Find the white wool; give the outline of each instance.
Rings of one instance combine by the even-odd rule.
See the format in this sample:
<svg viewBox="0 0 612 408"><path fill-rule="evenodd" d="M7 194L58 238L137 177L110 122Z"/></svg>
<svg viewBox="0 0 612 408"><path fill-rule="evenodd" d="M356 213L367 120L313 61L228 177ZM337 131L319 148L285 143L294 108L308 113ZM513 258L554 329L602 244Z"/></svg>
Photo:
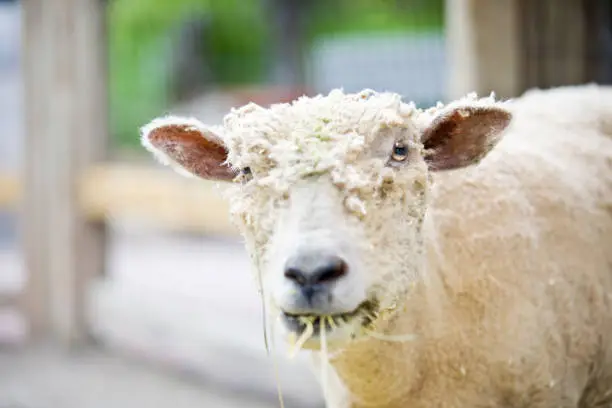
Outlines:
<svg viewBox="0 0 612 408"><path fill-rule="evenodd" d="M224 123L227 130L226 143L230 151L229 161L236 167L250 167L255 174L266 174L258 183L270 185L279 190L284 190L288 184L311 174L320 174L335 168L340 163L349 168L372 140L381 126L403 125L403 119L400 115L401 102L399 96L394 94L363 93L346 95L340 91L332 91L327 97L319 96L312 98L302 97L292 103L272 105L268 110L252 104L239 109L234 109L225 119ZM339 173L335 177L339 182L343 177Z"/></svg>
<svg viewBox="0 0 612 408"><path fill-rule="evenodd" d="M417 109L413 103L403 103L399 94L386 92L382 93L367 90L354 94L346 94L339 90L333 90L326 96L302 97L291 103L276 104L267 109L252 103L231 111L224 119L225 136L224 140L229 150L228 161L238 168L250 167L254 173L264 175L256 182L266 187L271 187L278 192L285 192L289 185L302 178L332 171L334 181L349 189L360 189L372 183L364 174L359 174L353 166L371 144L382 129L407 127L411 124L417 124L419 128L427 126L435 116L463 105L473 107L485 107L501 103L495 101L494 95L479 99L476 94L470 94L445 106L441 103L434 107L425 110Z"/></svg>
<svg viewBox="0 0 612 408"><path fill-rule="evenodd" d="M266 109L253 103L232 110L224 119L224 141L229 151L228 162L238 169L249 167L255 177L251 182L228 190L231 204L231 212L243 230L248 229L257 243L253 249L262 252L274 226L270 217L256 217L263 224L253 225L253 213L263 214L283 205L284 198L294 184L306 178L329 174L334 184L344 192L346 209L357 216L364 216L368 211L364 198L378 189L383 183L394 180L395 176L384 159L363 160L375 139L388 129L414 129L412 143L420 150L419 131L427 126L435 116L461 105L478 106L489 106L496 103L493 96L478 99L476 94L471 94L446 106L441 103L434 107L424 110L416 108L415 104L402 102L400 94L386 92L381 93L366 89L358 93L347 94L337 88L324 96L302 97L290 103L276 104Z"/></svg>
<svg viewBox="0 0 612 408"><path fill-rule="evenodd" d="M233 110L225 119L222 132L232 166L252 169L253 179L244 176L228 191L232 214L241 230L272 319L290 305L296 291L283 274L286 257L308 249L321 254L328 251L345 259L351 270L335 286L333 311L354 310L363 299L379 301L371 329L354 342L351 323L324 334L330 348L340 345L330 356L328 406L360 406L397 407L526 405L563 406L576 401L606 401L612 384L612 321L610 312L612 220L610 216L612 185L612 90L579 87L529 94L515 101L501 102L471 94L462 99L423 110L402 101L397 94L368 91L348 95L339 90L267 109L252 104ZM478 165L454 171L431 173L423 157L421 134L435 119L454 109L467 116L472 108L496 106L513 114L513 120L500 143ZM413 156L398 167L387 162L397 139L405 143Z"/></svg>

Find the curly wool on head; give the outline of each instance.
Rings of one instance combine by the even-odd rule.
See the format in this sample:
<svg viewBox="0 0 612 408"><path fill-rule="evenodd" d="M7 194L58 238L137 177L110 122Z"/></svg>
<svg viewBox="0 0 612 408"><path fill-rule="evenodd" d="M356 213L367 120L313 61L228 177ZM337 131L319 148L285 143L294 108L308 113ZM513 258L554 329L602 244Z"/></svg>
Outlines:
<svg viewBox="0 0 612 408"><path fill-rule="evenodd" d="M371 180L365 180L355 173L353 166L362 154L370 148L379 132L391 128L407 128L414 126L421 129L429 125L433 118L442 112L464 104L474 107L498 104L493 95L481 99L474 93L445 106L441 103L428 109L418 109L414 102L404 103L399 94L366 90L353 94L346 94L341 90L333 90L327 96L302 97L290 103L275 104L267 108L251 103L231 111L224 119L224 140L229 152L227 161L237 168L249 167L253 172L262 174L257 185L271 186L280 193L285 192L290 183L307 176L330 171L335 182L348 189L359 189L371 184ZM414 142L420 142L415 136Z"/></svg>
<svg viewBox="0 0 612 408"><path fill-rule="evenodd" d="M476 93L472 93L447 105L441 103L426 109L420 109L412 102L403 102L399 94L388 92L378 92L367 89L357 93L346 94L339 88L324 96L302 97L290 103L274 104L267 108L251 103L239 108L234 108L225 116L222 134L228 153L227 161L238 171L247 168L255 178L249 185L227 189L232 204L231 211L242 225L251 223L248 213L256 209L263 212L272 210L276 206L280 206L290 187L303 178L329 173L336 186L343 190L346 196L345 204L350 212L362 217L368 210L364 198L380 192L382 184L394 182L396 175L381 159L363 160L363 156L370 150L381 132L409 130L411 148L421 151L420 134L436 116L460 106L485 107L504 104L495 100L494 94L484 98L478 98ZM263 200L261 191L265 190L269 196L262 202L254 202L257 198L251 192L256 189L260 192L258 199Z"/></svg>

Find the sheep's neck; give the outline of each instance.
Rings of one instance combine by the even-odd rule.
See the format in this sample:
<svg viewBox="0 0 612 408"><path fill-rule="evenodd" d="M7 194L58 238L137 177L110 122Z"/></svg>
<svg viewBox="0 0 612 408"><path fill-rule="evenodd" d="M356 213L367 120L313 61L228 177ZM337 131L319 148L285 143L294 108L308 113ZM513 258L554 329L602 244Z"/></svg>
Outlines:
<svg viewBox="0 0 612 408"><path fill-rule="evenodd" d="M348 347L331 359L331 363L347 391L349 392L352 403L351 408L366 406L376 406L380 407L397 406L418 385L417 356L415 344L409 341L403 342L382 341L377 339L364 339ZM403 329L397 328L393 334L407 334L399 332ZM411 324L406 325L398 324L398 328L412 326Z"/></svg>
<svg viewBox="0 0 612 408"><path fill-rule="evenodd" d="M422 365L423 344L419 341L391 341L374 338L367 338L351 344L329 360L351 400L341 408L390 407L405 407L408 400L416 402L414 398L423 386L425 380ZM433 330L429 318L437 316L445 310L445 304L439 299L435 302L429 302L428 288L441 290L443 285L437 274L436 248L430 248L428 244L431 240L427 239L427 235L434 230L432 218L428 217L424 225L423 234L423 244L426 255L423 259L422 270L428 271L427 283L420 282L410 290L410 294L398 306L398 314L388 327L381 328L384 334L399 337L409 337L410 335L427 336L426 326ZM433 309L429 308L431 304L438 305Z"/></svg>
<svg viewBox="0 0 612 408"><path fill-rule="evenodd" d="M354 343L332 357L330 362L351 397L350 408L373 407L405 407L407 400L414 401L415 396L423 386L422 357L424 352L423 336L427 337L431 331L440 328L430 320L446 310L442 301L430 302L425 288L439 288L441 283L432 274L426 284L417 284L403 303L398 305L398 314L388 327L380 327L380 331L387 335L401 337L418 336L417 340L395 341L367 338ZM427 263L426 268L430 269L431 264ZM436 305L433 310L431 304Z"/></svg>

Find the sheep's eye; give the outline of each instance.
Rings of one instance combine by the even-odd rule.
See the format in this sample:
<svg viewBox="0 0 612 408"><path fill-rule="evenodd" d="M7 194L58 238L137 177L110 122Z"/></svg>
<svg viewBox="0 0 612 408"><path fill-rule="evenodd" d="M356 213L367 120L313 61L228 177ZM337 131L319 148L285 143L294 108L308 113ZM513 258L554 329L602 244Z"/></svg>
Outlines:
<svg viewBox="0 0 612 408"><path fill-rule="evenodd" d="M404 143L400 142L396 142L393 147L392 155L391 156L393 160L398 161L405 161L408 156L408 148Z"/></svg>
<svg viewBox="0 0 612 408"><path fill-rule="evenodd" d="M240 170L240 175L243 180L250 180L252 177L252 172L250 168L251 167L245 167L241 169Z"/></svg>

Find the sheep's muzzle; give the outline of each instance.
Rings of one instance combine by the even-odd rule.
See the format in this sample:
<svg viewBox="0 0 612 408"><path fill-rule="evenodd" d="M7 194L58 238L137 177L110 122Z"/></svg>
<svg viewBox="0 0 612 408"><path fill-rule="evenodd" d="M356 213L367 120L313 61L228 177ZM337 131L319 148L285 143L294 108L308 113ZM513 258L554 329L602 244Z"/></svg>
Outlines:
<svg viewBox="0 0 612 408"><path fill-rule="evenodd" d="M319 336L321 329L321 325L325 325L326 331L332 331L340 327L348 325L354 325L358 322L360 327L368 327L376 320L378 313L378 302L374 300L366 300L357 307L354 311L346 313L329 315L299 314L293 314L282 311L282 317L285 324L289 330L298 334L305 331L309 321L314 327L313 337Z"/></svg>

